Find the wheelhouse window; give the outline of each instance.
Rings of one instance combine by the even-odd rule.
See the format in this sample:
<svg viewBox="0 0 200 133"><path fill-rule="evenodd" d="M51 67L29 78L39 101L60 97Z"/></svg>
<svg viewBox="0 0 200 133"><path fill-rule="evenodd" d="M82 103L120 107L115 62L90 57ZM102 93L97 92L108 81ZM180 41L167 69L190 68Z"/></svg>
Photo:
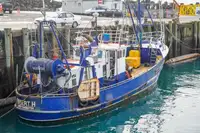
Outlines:
<svg viewBox="0 0 200 133"><path fill-rule="evenodd" d="M98 58L102 58L103 54L104 53L100 50L99 52L98 50Z"/></svg>

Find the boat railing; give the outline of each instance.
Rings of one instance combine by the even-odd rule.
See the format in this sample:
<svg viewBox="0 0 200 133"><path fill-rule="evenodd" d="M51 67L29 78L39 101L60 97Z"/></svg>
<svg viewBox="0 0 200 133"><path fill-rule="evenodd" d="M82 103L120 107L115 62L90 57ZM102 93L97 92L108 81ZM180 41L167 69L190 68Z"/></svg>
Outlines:
<svg viewBox="0 0 200 133"><path fill-rule="evenodd" d="M48 97L61 96L65 97L70 96L74 96L78 94L76 93L66 93L58 94L54 93L56 94L52 93L48 93L50 94L46 94L41 97Z"/></svg>
<svg viewBox="0 0 200 133"><path fill-rule="evenodd" d="M24 87L24 88L20 86L16 87L16 93L21 96L25 96L26 98L26 96L35 97L49 97L62 96L64 97L77 95L77 89L73 89L67 90L60 89L50 92L51 91L41 92L38 91L41 90L36 88L32 90L30 87Z"/></svg>
<svg viewBox="0 0 200 133"><path fill-rule="evenodd" d="M89 31L77 32L77 37L78 37L82 35L86 34L90 36L93 36L98 35L98 39L100 43L103 43L103 34L107 33L108 34L110 35L110 40L108 41L112 43L125 44L138 44L138 40L137 39L136 34L130 34L129 31L117 30L91 30ZM160 41L162 45L163 43L164 45L164 32L158 31L154 31L156 32L146 32L142 33L142 42L145 43L155 43L155 45L157 41ZM78 44L78 43L79 42L75 43Z"/></svg>
<svg viewBox="0 0 200 133"><path fill-rule="evenodd" d="M162 45L164 42L164 33L159 31L155 31L157 32L148 32L142 33L142 41L143 43L147 43L156 44L156 42L160 41ZM137 38L135 34L129 36L130 44L137 44L138 42Z"/></svg>
<svg viewBox="0 0 200 133"><path fill-rule="evenodd" d="M98 39L100 43L101 43L105 42L103 40L103 36L104 34L108 34L110 35L109 40L110 43L120 43L118 44L124 43L122 44L127 43L128 45L128 39L129 31L119 30L92 30L90 31L84 31L80 33L81 32L77 32L77 38L81 36L87 34L85 35L93 36L98 35ZM78 44L77 42L76 44Z"/></svg>

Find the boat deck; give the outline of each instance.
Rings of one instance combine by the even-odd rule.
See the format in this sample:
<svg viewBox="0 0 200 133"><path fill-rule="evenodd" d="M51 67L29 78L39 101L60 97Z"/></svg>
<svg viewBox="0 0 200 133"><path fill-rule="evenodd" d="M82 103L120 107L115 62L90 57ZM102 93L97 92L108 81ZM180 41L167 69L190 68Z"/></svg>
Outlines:
<svg viewBox="0 0 200 133"><path fill-rule="evenodd" d="M135 69L132 70L131 75L132 77L136 77L142 74L143 73L147 72L151 67L140 66L139 68Z"/></svg>
<svg viewBox="0 0 200 133"><path fill-rule="evenodd" d="M146 72L152 67L154 66L150 66L148 67L143 65L142 64L139 68L135 69L132 70L131 75L132 77L136 77ZM162 56L157 56L156 63L157 64L162 58Z"/></svg>

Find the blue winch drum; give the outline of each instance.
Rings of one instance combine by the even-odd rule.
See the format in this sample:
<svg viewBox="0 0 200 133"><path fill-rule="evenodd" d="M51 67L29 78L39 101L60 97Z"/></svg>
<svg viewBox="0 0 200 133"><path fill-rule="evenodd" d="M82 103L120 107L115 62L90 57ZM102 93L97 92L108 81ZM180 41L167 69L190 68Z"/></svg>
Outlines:
<svg viewBox="0 0 200 133"><path fill-rule="evenodd" d="M41 73L39 72L44 73L48 75L56 75L56 73L63 72L65 69L62 61L57 59L57 60L54 61L54 60L42 58L37 59L34 57L30 57L28 58L27 58L24 64L25 71L28 73L34 73L38 74Z"/></svg>
<svg viewBox="0 0 200 133"><path fill-rule="evenodd" d="M104 33L103 36L103 41L104 43L108 43L110 40L110 34L106 33Z"/></svg>

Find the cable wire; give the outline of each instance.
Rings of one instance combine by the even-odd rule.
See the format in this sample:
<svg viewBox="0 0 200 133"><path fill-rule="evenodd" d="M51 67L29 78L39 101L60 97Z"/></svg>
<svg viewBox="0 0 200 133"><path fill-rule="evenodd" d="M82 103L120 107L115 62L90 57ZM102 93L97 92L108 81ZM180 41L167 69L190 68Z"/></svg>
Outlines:
<svg viewBox="0 0 200 133"><path fill-rule="evenodd" d="M169 29L170 28L165 27L166 29L170 34L176 41L180 42L180 44L183 44L181 45L191 50L200 50L200 48L190 48L189 45L188 47L186 43L182 41L173 34ZM170 46L171 48L172 43Z"/></svg>

